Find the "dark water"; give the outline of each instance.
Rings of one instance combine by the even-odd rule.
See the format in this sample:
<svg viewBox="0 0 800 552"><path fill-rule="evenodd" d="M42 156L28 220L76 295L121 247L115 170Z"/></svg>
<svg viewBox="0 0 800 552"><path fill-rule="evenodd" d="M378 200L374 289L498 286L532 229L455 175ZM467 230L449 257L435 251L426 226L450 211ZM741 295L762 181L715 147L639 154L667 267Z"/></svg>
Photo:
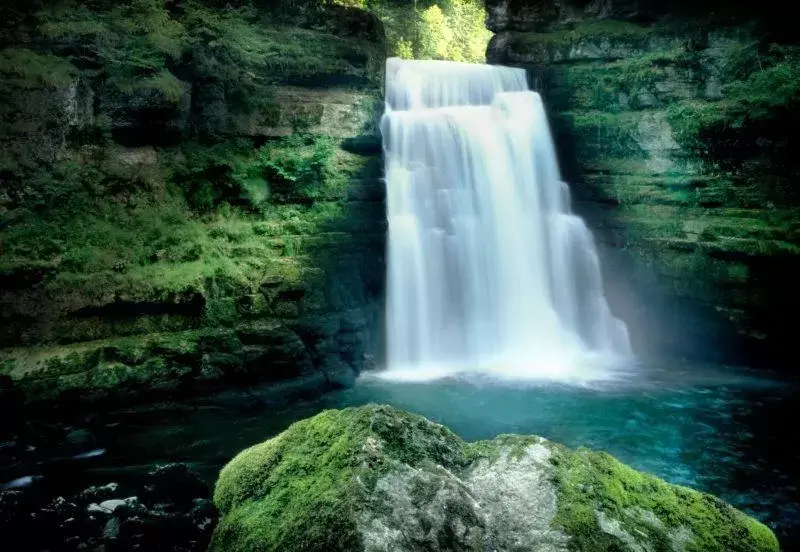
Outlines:
<svg viewBox="0 0 800 552"><path fill-rule="evenodd" d="M364 377L355 388L329 394L320 398L283 406L260 405L256 389L248 395L234 394L191 407L113 413L103 418L98 445L106 450L102 456L62 464L57 472L44 470L42 483L76 486L112 481L133 482L156 462L187 461L212 485L221 466L240 450L276 434L291 423L324 409L376 402L386 403L422 414L448 426L467 440L490 438L500 433L534 433L570 446L583 446L606 451L634 467L671 481L713 493L767 523L777 532L785 550L800 549L800 447L796 446L800 432L800 390L797 385L768 378L762 374L721 367L673 364L640 368L616 382L589 386L505 383L470 378L442 380L425 383L399 383Z"/></svg>

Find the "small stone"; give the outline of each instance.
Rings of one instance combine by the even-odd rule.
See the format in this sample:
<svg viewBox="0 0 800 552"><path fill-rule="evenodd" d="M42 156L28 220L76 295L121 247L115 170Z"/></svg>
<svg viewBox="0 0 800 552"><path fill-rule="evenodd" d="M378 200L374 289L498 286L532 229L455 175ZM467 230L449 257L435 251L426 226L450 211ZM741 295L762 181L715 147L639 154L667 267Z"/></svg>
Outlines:
<svg viewBox="0 0 800 552"><path fill-rule="evenodd" d="M87 513L92 514L98 514L107 515L111 513L110 511L96 503L91 503L87 508Z"/></svg>
<svg viewBox="0 0 800 552"><path fill-rule="evenodd" d="M77 506L63 497L56 497L42 509L42 513L49 514L53 514L63 518L72 517L77 513Z"/></svg>
<svg viewBox="0 0 800 552"><path fill-rule="evenodd" d="M117 518L113 517L108 520L105 526L103 532L103 538L107 540L116 540L119 535L121 523Z"/></svg>
<svg viewBox="0 0 800 552"><path fill-rule="evenodd" d="M119 485L115 482L112 482L102 486L91 486L81 492L77 497L79 502L87 503L88 502L100 502L104 500L107 500L113 497L117 490Z"/></svg>
<svg viewBox="0 0 800 552"><path fill-rule="evenodd" d="M109 513L117 513L118 508L123 508L131 510L138 510L141 506L138 498L134 496L123 499L113 499L104 501L99 504L96 509L88 510L91 512L100 510Z"/></svg>

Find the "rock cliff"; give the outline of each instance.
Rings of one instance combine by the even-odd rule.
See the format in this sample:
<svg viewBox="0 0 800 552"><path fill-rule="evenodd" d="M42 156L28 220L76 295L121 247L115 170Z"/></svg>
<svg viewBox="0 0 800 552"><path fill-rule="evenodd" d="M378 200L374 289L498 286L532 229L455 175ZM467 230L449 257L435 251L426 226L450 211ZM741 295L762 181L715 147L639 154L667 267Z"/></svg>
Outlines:
<svg viewBox="0 0 800 552"><path fill-rule="evenodd" d="M142 400L208 391L222 385L291 380L307 391L350 382L360 369L371 365L379 348L380 306L383 284L384 217L379 134L377 130L385 53L382 25L373 15L354 8L311 2L224 3L141 0L123 5L112 2L52 2L4 7L5 41L0 52L1 81L0 236L0 373L11 375L31 402L60 398L69 402Z"/></svg>
<svg viewBox="0 0 800 552"><path fill-rule="evenodd" d="M544 96L566 180L571 182L576 211L588 219L600 244L608 294L614 310L627 321L639 352L683 354L727 361L779 362L793 339L791 330L781 322L783 314L799 307L795 284L800 273L797 178L800 172L793 129L800 118L800 55L789 30L770 1L756 8L746 3L730 3L629 0L597 1L561 0L489 0L487 26L496 33L488 47L488 62L526 67L533 87Z"/></svg>

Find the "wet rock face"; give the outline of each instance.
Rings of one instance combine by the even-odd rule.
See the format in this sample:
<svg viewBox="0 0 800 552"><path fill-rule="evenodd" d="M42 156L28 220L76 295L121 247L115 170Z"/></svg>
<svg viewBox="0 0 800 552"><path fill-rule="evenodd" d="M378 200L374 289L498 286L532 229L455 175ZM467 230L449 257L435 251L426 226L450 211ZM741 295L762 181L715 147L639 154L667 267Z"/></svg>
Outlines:
<svg viewBox="0 0 800 552"><path fill-rule="evenodd" d="M318 2L260 2L257 10L231 10L215 2L176 3L142 2L128 10L102 4L77 12L49 14L50 7L32 6L14 47L0 48L0 91L12 100L0 112L0 144L4 153L0 169L0 254L0 376L11 378L24 401L40 404L55 400L73 406L179 399L228 387L267 382L280 386L290 381L303 394L348 384L378 356L386 229L379 128L385 50L383 29L377 17L359 9ZM120 35L99 55L81 30L84 23ZM155 12L162 24L145 39L125 31ZM30 37L51 31L59 34L55 44L30 44ZM148 53L147 69L135 65L137 47ZM53 220L76 221L77 233ZM51 28L42 21L79 21ZM76 52L89 51L90 68Z"/></svg>
<svg viewBox="0 0 800 552"><path fill-rule="evenodd" d="M73 496L51 496L35 484L28 488L0 491L0 529L7 542L18 543L16 550L36 551L43 550L97 550L125 552L137 550L148 550L168 552L198 552L206 550L218 513L209 499L209 489L183 464L169 464L158 468L146 475L137 495L125 495L123 489L115 483L90 487Z"/></svg>
<svg viewBox="0 0 800 552"><path fill-rule="evenodd" d="M653 549L734 552L777 552L778 544L770 529L713 497L667 483L627 467L606 454L582 450L572 451L536 436L503 435L487 442L465 443L445 427L391 407L372 405L336 411L330 410L290 426L284 433L240 453L221 471L213 498L222 515L210 546L210 551L301 550L328 552L395 550L422 552L484 550L534 550L548 552L636 552Z"/></svg>
<svg viewBox="0 0 800 552"><path fill-rule="evenodd" d="M574 209L590 223L600 250L606 290L613 311L627 322L636 351L644 354L688 356L704 360L782 365L793 338L777 321L785 308L799 308L792 284L800 274L800 237L795 224L800 198L796 192L799 167L786 148L795 141L791 129L800 116L795 86L783 95L783 78L798 83L800 54L794 46L782 42L773 17L754 12L744 4L732 5L725 18L714 17L712 3L636 1L585 2L509 0L489 3L489 26L496 32L486 54L490 62L527 68L532 86L544 96L564 178L571 184ZM759 66L759 52L772 49L783 53Z"/></svg>
<svg viewBox="0 0 800 552"><path fill-rule="evenodd" d="M144 89L125 92L110 86L99 89L95 94L98 104L97 115L108 119L111 133L119 143L135 146L143 144L152 145L156 139L158 145L166 145L178 143L186 137L192 101L190 83L183 82L172 76L174 89L169 94L157 89Z"/></svg>

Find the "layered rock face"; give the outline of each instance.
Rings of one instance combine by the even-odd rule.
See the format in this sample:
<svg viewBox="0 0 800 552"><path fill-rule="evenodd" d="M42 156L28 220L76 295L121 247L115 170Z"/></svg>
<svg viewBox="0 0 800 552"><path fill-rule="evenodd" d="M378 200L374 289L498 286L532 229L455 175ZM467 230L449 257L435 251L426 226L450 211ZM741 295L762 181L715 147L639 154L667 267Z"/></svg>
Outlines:
<svg viewBox="0 0 800 552"><path fill-rule="evenodd" d="M378 130L385 51L382 24L367 12L324 3L179 3L145 0L131 4L51 2L7 9L10 45L0 52L3 102L0 138L3 148L0 241L0 373L10 375L32 402L57 398L79 401L148 399L205 391L227 384L293 380L306 390L347 383L373 363L379 347L385 223Z"/></svg>
<svg viewBox="0 0 800 552"><path fill-rule="evenodd" d="M467 444L449 430L422 417L388 407L372 406L328 411L294 424L275 438L241 452L221 471L213 498L222 515L211 542L210 551L241 552L258 550L363 551L580 551L585 552L665 550L744 552L778 551L778 543L770 529L710 495L672 485L629 468L608 455L581 449L574 451L535 436L503 435L493 440Z"/></svg>
<svg viewBox="0 0 800 552"><path fill-rule="evenodd" d="M532 84L545 98L565 178L572 186L575 209L589 221L599 242L608 294L614 311L627 321L638 352L682 354L717 360L780 361L792 341L791 331L781 322L784 312L794 312L799 303L794 283L800 273L797 179L800 165L792 149L800 102L798 50L770 14L769 3L754 14L735 3L725 7L701 3L622 0L608 2L561 0L492 0L487 3L487 26L496 33L488 48L488 62L528 68Z"/></svg>

